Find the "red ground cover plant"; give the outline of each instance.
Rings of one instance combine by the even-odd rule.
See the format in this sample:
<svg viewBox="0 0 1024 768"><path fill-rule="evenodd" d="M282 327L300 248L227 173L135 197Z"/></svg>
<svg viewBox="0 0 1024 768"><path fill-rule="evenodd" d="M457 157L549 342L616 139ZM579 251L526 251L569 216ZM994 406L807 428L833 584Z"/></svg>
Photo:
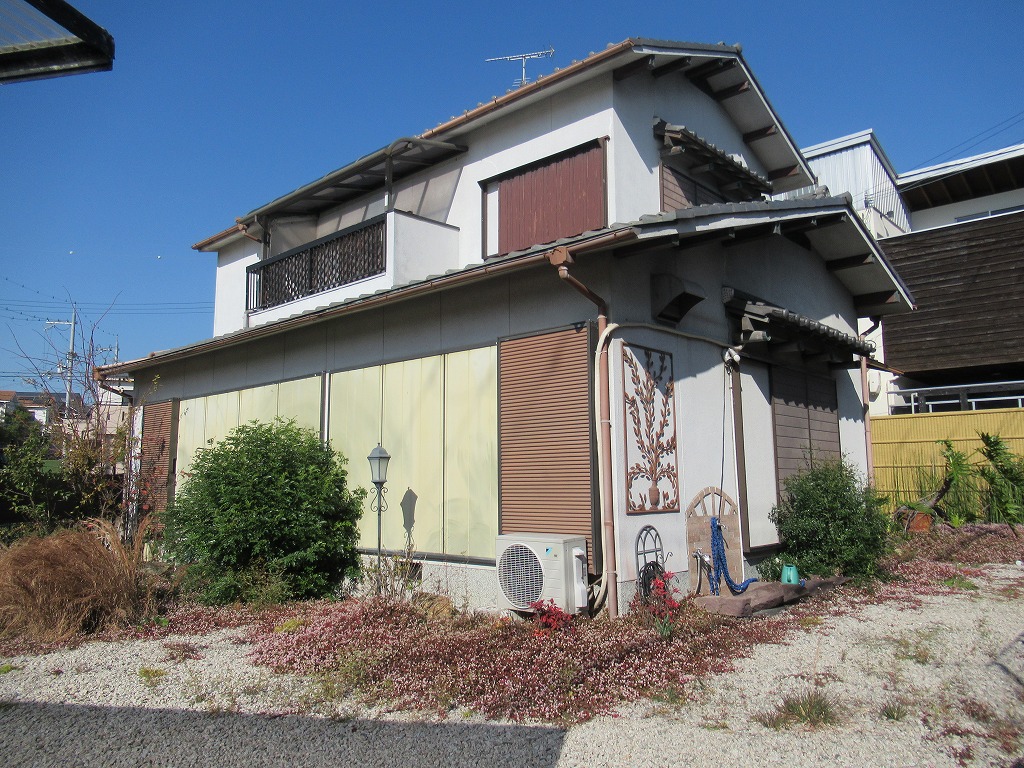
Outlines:
<svg viewBox="0 0 1024 768"><path fill-rule="evenodd" d="M566 612L555 603L553 599L535 601L528 606L534 613L535 634L539 636L546 635L571 628L573 619L573 615Z"/></svg>
<svg viewBox="0 0 1024 768"><path fill-rule="evenodd" d="M603 619L572 619L572 631L538 631L535 623L495 618L491 615L469 615L448 622L428 621L412 605L371 600L319 606L304 617L304 625L296 631L258 638L251 655L254 661L283 672L344 675L343 687L365 703L401 709L422 709L443 712L460 706L493 718L571 723L611 711L616 704L671 690L683 692L697 676L727 670L735 658L747 654L754 643L780 640L786 621L735 621L712 617L686 600L678 607L671 639L663 641L643 617L633 616L614 622Z"/></svg>

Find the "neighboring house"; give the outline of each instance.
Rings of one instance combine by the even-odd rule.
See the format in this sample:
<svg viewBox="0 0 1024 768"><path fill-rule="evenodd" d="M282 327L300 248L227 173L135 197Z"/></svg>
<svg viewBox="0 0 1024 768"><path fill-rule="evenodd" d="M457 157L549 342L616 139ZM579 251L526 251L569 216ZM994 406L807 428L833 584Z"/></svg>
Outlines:
<svg viewBox="0 0 1024 768"><path fill-rule="evenodd" d="M414 546L426 576L478 605L496 605L496 540L499 535L577 536L584 539L590 586L606 595L613 611L625 607L640 578L659 569L688 572L695 546L707 546L708 515L723 516L735 578L779 541L769 517L782 479L804 467L809 455L845 455L863 467L866 449L858 357L872 350L857 334L858 319L909 310L909 296L846 197L771 202L766 196L811 185L812 173L736 47L635 39L622 42L414 137L403 138L239 218L235 226L194 246L217 255L215 338L99 370L101 378L132 373L143 407L143 466L152 486L172 492L196 452L246 421L284 416L317 430L347 457L350 482L370 488L367 454L380 442L391 455L382 546L391 552ZM376 552L377 515L368 502L359 544Z"/></svg>
<svg viewBox="0 0 1024 768"><path fill-rule="evenodd" d="M75 422L83 421L86 417L88 410L80 393L71 393L70 408L65 409L66 393L34 392L14 392L14 398L17 404L29 411L37 421L46 426L50 425L55 419L68 418Z"/></svg>
<svg viewBox="0 0 1024 768"><path fill-rule="evenodd" d="M858 207L896 269L915 296L917 312L884 318L872 338L891 373L871 372L872 414L1018 408L1024 406L1024 362L1018 350L1024 322L1018 310L1024 296L1024 144L896 175L872 132L867 131L804 150L819 181L834 191L848 191L866 202ZM872 224L881 219L881 229Z"/></svg>

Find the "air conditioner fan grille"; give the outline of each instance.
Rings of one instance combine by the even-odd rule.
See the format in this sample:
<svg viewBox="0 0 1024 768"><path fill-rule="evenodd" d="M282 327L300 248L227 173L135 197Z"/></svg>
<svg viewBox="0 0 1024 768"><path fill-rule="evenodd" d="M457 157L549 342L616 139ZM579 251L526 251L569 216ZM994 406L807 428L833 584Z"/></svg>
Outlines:
<svg viewBox="0 0 1024 768"><path fill-rule="evenodd" d="M541 599L543 593L544 581L543 567L536 553L525 545L516 543L509 546L501 555L498 565L499 584L505 597L512 605L521 610L526 610L533 603Z"/></svg>

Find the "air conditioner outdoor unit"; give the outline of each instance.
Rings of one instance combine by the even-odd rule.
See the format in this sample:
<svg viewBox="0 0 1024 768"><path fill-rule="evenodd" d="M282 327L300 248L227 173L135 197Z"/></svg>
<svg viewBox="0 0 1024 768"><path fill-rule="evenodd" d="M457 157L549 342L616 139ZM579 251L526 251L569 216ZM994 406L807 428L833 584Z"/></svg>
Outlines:
<svg viewBox="0 0 1024 768"><path fill-rule="evenodd" d="M546 534L509 534L497 536L496 549L497 574L499 583L498 610L529 611L531 603L540 600L551 600L563 610L569 613L584 611L588 607L586 541L584 537Z"/></svg>

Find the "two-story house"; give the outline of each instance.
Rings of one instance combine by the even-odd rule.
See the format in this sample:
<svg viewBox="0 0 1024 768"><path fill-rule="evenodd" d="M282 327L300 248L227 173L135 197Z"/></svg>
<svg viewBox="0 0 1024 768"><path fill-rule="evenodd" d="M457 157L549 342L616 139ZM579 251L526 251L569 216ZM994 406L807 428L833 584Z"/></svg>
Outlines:
<svg viewBox="0 0 1024 768"><path fill-rule="evenodd" d="M100 376L131 373L144 400L143 448L148 470L172 489L196 451L245 421L283 416L315 429L346 456L352 483L370 487L366 455L380 443L391 455L382 546L392 552L413 545L427 578L478 605L504 605L496 578L510 536L575 536L583 540L588 587L614 613L627 603L640 578L659 568L686 573L713 514L724 521L735 579L778 541L769 517L781 481L816 455L844 454L863 467L866 453L859 361L872 347L857 335L857 319L908 310L909 296L846 197L777 201L768 196L812 184L811 172L737 47L630 38L416 136L402 138L237 219L235 225L194 246L217 257L214 338L100 370ZM360 545L375 553L378 521L368 504Z"/></svg>

